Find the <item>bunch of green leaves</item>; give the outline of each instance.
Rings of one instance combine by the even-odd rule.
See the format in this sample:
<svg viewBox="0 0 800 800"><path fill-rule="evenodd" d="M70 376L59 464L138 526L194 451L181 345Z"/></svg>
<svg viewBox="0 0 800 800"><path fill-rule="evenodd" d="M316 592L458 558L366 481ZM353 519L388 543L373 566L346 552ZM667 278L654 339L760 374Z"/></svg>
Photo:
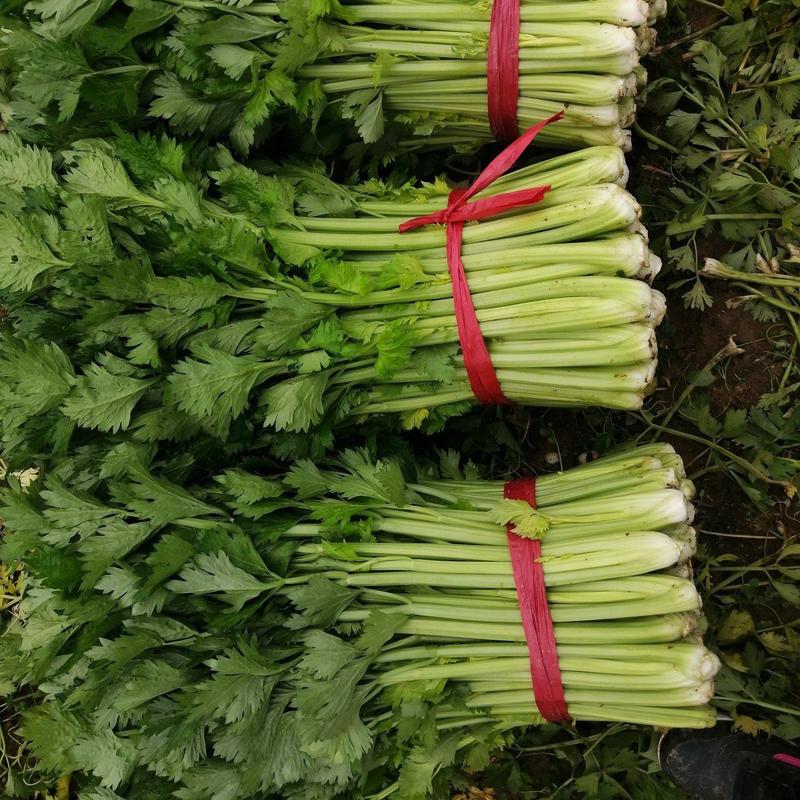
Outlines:
<svg viewBox="0 0 800 800"><path fill-rule="evenodd" d="M36 2L10 9L5 19L0 54L13 79L6 88L4 114L27 139L61 146L80 135L106 134L113 119L128 129L141 127L154 118L166 121L176 133L228 138L243 153L270 131L270 117L278 107L309 113L323 98L317 86L296 84L289 74L331 41L333 29L321 21L329 6L295 2L284 9L299 31L290 36L290 26L273 4L208 0L188 7L159 0L80 0L68 3Z"/></svg>
<svg viewBox="0 0 800 800"><path fill-rule="evenodd" d="M5 127L31 142L62 149L81 137L109 135L114 122L128 131L147 130L225 144L241 155L270 148L283 155L289 150L333 157L345 151L351 166L375 169L397 161L418 163L419 155L405 153L398 136L413 129L430 132L446 121L447 115L412 114L394 130L385 130L380 74L395 57L381 54L374 61L376 87L346 92L331 102L319 80L301 77L299 70L322 55L327 58L343 51L344 36L341 27L351 16L337 0L290 0L278 4L244 0L201 0L187 4L166 0L75 0L67 3L48 1L6 4L0 11L0 67L5 75L0 85L0 111Z"/></svg>
<svg viewBox="0 0 800 800"><path fill-rule="evenodd" d="M361 277L333 256L320 255L300 268L291 268L272 251L267 228L276 222L295 226L295 205L348 202L348 195L314 165L282 177L259 174L224 155L222 169L206 169L211 152L191 152L168 137L133 136L120 131L110 140L84 140L59 153L24 143L11 133L0 138L0 183L2 187L0 291L6 315L0 361L3 452L13 469L46 465L47 457L78 450L113 473L124 451L148 452L180 443L178 462L219 460L258 450L282 458L321 452L332 444L334 426L348 419L363 390L335 380L338 372L359 358L387 377L410 362L416 338L402 324L349 334L340 323L335 299L355 292L406 286L425 277L412 261L390 257L382 274ZM432 382L450 379L455 349L444 347L428 355ZM464 407L459 403L432 414L425 424L434 427ZM319 290L327 290L326 305L315 301Z"/></svg>
<svg viewBox="0 0 800 800"><path fill-rule="evenodd" d="M371 539L372 508L403 505L412 496L399 462L375 460L367 451L349 451L324 471L309 461L300 463L282 480L244 467L221 470L203 484L180 486L170 479L170 464L162 458L129 452L114 474L88 469L77 453L26 484L11 475L3 486L0 511L8 532L0 548L0 559L27 563L29 585L16 617L1 620L0 686L4 696L24 688L29 695L19 728L45 775L71 775L79 798L185 798L215 800L270 796L327 799L345 790L367 793L383 789L396 778L396 797L412 799L446 794L462 763L482 767L503 737L489 727L472 729L466 751L462 733L438 732L433 718L437 702L458 703L458 688L414 685L379 697L367 674L371 662L404 619L401 615L374 614L361 626L335 626L338 615L357 593L322 576L294 575L289 569L294 542L281 536L292 523L307 518L322 520L335 559L347 550L334 544L345 536ZM451 475L453 458L444 463Z"/></svg>
<svg viewBox="0 0 800 800"><path fill-rule="evenodd" d="M25 562L31 580L18 616L2 620L2 690L16 711L24 711L21 730L45 775L73 774L82 798L163 797L231 798L267 792L325 797L356 774L366 787L384 787L387 765L396 772L408 752L414 770L403 781L409 798L435 784L444 792L457 749L436 737L428 703L412 699L401 750L387 728L370 731L381 743L359 767L366 736L360 716L328 704L333 697L360 709L361 689L343 692L353 673L329 676L331 697L319 697L317 673L298 670L301 618L336 600L336 587L320 586L291 598L297 612L289 629L285 598L272 610L291 549L275 545L275 537L298 513L285 512L284 487L269 478L279 458L318 455L333 444L333 429L358 399L340 389L326 408L319 399L328 383L319 377L333 359L384 353L387 374L410 354L366 337L348 340L333 309L303 299L303 290L340 287L342 266L319 258L306 268L289 271L271 249L265 228L276 220L293 225L295 204L347 202L318 168L304 168L284 178L260 175L213 151L146 134L132 136L117 129L113 136L80 140L61 150L24 142L14 133L0 136L2 348L2 451L14 473L36 465L42 476L26 485L12 474L0 516L7 527L0 560ZM350 498L318 510L333 530L368 530L369 518L350 519L361 506ZM307 716L345 726L346 734L308 727L301 750L289 673L295 687L305 687ZM397 262L359 291L403 286L414 265ZM298 378L276 394L259 393L274 377L296 373ZM212 474L219 477L213 490L197 490ZM377 632L364 646L365 658L381 639Z"/></svg>
<svg viewBox="0 0 800 800"><path fill-rule="evenodd" d="M657 176L650 191L643 185L640 199L651 204L652 226L663 229L663 248L677 272L678 285L688 287L684 300L694 308L705 308L713 302L702 279L704 257L711 256L746 274L771 273L794 272L799 257L794 241L800 228L800 157L798 109L800 102L800 41L797 4L788 0L771 0L761 3L728 0L722 5L708 4L701 24L697 5L678 2L658 58L654 59L655 77L646 91L647 131L640 130L644 143L659 152L659 163L650 167ZM749 305L760 318L775 319L779 313L775 304L755 293Z"/></svg>

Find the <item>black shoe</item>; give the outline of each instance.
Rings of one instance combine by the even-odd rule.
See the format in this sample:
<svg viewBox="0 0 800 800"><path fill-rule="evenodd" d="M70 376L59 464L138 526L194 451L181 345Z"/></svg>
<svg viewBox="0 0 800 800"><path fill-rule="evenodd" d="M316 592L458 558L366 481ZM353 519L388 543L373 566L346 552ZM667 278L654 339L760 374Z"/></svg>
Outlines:
<svg viewBox="0 0 800 800"><path fill-rule="evenodd" d="M777 740L760 740L747 735L730 733L728 728L718 727L706 730L674 730L666 733L659 744L659 761L666 775L681 789L696 800L800 800L800 753Z"/></svg>

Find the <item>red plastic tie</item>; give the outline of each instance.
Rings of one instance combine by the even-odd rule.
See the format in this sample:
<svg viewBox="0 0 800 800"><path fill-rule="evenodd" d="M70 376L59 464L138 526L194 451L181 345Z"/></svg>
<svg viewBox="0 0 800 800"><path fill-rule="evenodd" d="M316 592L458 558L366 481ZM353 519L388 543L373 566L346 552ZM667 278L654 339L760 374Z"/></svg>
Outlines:
<svg viewBox="0 0 800 800"><path fill-rule="evenodd" d="M522 621L529 653L531 678L535 703L542 717L551 722L568 722L570 718L566 703L559 665L555 635L545 588L544 571L541 562L541 541L518 536L513 530L513 523L507 526L507 538ZM535 478L525 478L506 482L504 489L504 498L526 501L532 508L536 508Z"/></svg>
<svg viewBox="0 0 800 800"><path fill-rule="evenodd" d="M518 134L519 52L520 18L520 0L494 0L491 14L487 55L487 103L489 123L492 135L498 141L512 141Z"/></svg>
<svg viewBox="0 0 800 800"><path fill-rule="evenodd" d="M429 224L445 224L447 262L451 280L458 334L466 371L473 392L478 401L485 404L506 405L511 404L501 388L477 318L461 255L463 229L466 222L477 221L498 215L517 207L531 205L540 202L551 186L542 186L505 193L470 202L471 198L485 189L513 166L541 129L564 116L562 111L530 128L494 158L468 189L453 189L449 194L447 207L439 211L411 219L399 226L399 232L404 233Z"/></svg>

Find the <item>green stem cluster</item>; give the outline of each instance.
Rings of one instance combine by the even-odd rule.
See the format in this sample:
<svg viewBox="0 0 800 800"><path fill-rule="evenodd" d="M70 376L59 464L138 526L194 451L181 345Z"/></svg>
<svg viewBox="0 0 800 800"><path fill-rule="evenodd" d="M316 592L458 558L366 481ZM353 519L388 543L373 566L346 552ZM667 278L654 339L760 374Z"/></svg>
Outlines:
<svg viewBox="0 0 800 800"><path fill-rule="evenodd" d="M537 513L545 523L541 559L556 639L562 680L570 713L577 720L627 721L660 726L703 727L715 722L709 702L719 659L703 647L698 634L701 602L693 582L675 574L693 555L695 544L690 500L694 492L671 445L654 444L623 452L566 472L542 477L537 483ZM470 714L488 715L498 725L541 722L531 690L530 667L504 528L497 513L503 484L495 481L439 480L408 485L411 501L401 507L383 506L371 508L374 540L349 543L346 551L332 551L324 526L301 522L283 535L296 543L291 571L309 578L322 576L357 592L357 599L337 615L337 625L358 626L367 623L375 613L397 617L396 636L373 661L368 679L389 692L401 686L456 682L469 686L465 702L469 715L443 704L436 718L449 727L475 723Z"/></svg>
<svg viewBox="0 0 800 800"><path fill-rule="evenodd" d="M394 3L378 2L343 4L348 24L338 26L340 53L326 54L298 71L302 78L319 81L328 97L341 98L346 107L378 101L385 116L411 128L413 135L406 145L417 146L413 138L425 134L425 144L471 144L492 139L487 114L486 49L488 41L490 5L461 2ZM565 107L565 119L540 134L541 143L559 146L628 145L627 127L633 122L635 92L644 78L638 60L652 45L653 35L648 27L664 10L663 3L634 0L580 0L568 3L526 2L521 3L518 121L521 130Z"/></svg>
<svg viewBox="0 0 800 800"><path fill-rule="evenodd" d="M474 307L504 393L515 403L560 406L600 405L620 409L638 409L653 383L656 360L655 328L664 314L664 298L647 284L661 264L649 251L639 220L640 207L623 186L628 172L617 148L597 147L561 156L506 174L477 198L543 185L553 187L540 203L511 211L500 217L464 227L462 254ZM347 268L378 283L391 260L401 258L418 270L418 279L408 288L368 289L348 294L341 291L303 291L303 298L336 310L344 331L352 341L377 342L401 329L419 353L445 348L455 372L446 382L432 377L428 363L410 359L388 373L379 357L331 366L329 387L364 387L350 414L404 413L413 425L433 407L471 401L474 397L458 350L459 337L446 258L446 230L436 225L403 234L397 228L405 220L441 209L446 203L446 190L438 186L379 195L357 190L353 193L354 215L295 216L291 224L270 227L269 236L279 254L301 261L336 258ZM269 300L274 289L238 290L237 297Z"/></svg>

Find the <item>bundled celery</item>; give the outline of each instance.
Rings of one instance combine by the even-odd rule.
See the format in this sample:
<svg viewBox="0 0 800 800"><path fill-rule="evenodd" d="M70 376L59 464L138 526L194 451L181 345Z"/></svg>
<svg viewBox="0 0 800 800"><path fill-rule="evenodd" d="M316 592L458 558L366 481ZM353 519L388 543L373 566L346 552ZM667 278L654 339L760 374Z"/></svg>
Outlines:
<svg viewBox="0 0 800 800"><path fill-rule="evenodd" d="M42 469L10 476L0 498L6 534L1 557L25 561L29 587L18 614L4 622L0 680L7 691L23 687L31 705L22 716L21 731L45 772L72 775L76 797L175 797L187 800L305 799L363 795L415 800L430 794L432 782L447 786L456 766L479 767L522 726L541 723L531 688L528 658L508 556L504 522L511 519L523 535L542 536L544 574L569 713L576 721L619 720L645 725L701 727L714 723L708 704L718 660L701 645L699 597L685 574L694 545L689 484L676 454L666 444L642 447L537 480L538 511L502 501L502 483L460 472L455 454L445 454L440 468L408 468L352 450L324 467L301 461L284 478L259 473L257 455L216 472L192 458L189 444L158 458L126 436L117 440L118 456L87 466L96 449L77 448Z"/></svg>
<svg viewBox="0 0 800 800"><path fill-rule="evenodd" d="M128 128L141 125L145 114L167 120L176 132L229 138L242 153L269 134L276 111L289 112L307 128L319 123L323 139L331 133L330 121L345 118L367 142L377 141L388 127L392 132L385 146L394 151L438 144L475 146L491 138L487 119L486 54L491 3L485 2L416 2L314 3L298 0L282 3L167 0L153 5L110 0L102 3L33 3L8 10L0 54L14 76L10 88L10 115L16 130L34 139L57 142L107 131L110 119ZM638 60L653 40L649 25L664 8L661 0L572 0L568 3L522 0L518 123L522 129L566 106L566 118L541 135L541 143L572 147L599 144L626 145L637 88L646 79Z"/></svg>
<svg viewBox="0 0 800 800"><path fill-rule="evenodd" d="M502 498L502 483L476 480L421 480L409 485L405 504L368 503L370 538L337 548L329 544L330 526L305 523L290 528L285 535L302 542L295 552L292 570L329 578L352 590L356 597L337 616L338 623L365 624L376 615L394 622L395 637L373 660L365 680L388 691L424 685L434 694L443 692L443 682L465 682L470 689L457 707L442 702L434 711L440 731L475 725L489 718L502 727L540 721L531 691L530 669L503 523L511 520L521 533L542 538L542 559L566 699L573 719L628 721L657 726L700 727L713 724L714 714L708 705L719 660L696 637L701 601L692 583L682 576L695 547L691 502L693 487L685 478L681 461L668 444L642 447L537 481L538 511L529 513ZM364 470L353 455L344 458L345 471L319 481L363 503L346 474ZM323 519L336 513L337 501L320 501L313 512ZM308 466L289 479L300 487L309 486ZM389 486L394 477L388 464L378 474Z"/></svg>
<svg viewBox="0 0 800 800"><path fill-rule="evenodd" d="M442 226L398 234L397 223L445 205L448 188L441 182L420 188L373 183L355 188L337 185L317 166L299 166L270 175L259 174L219 152L220 165L204 174L175 142L120 134L112 140L83 142L71 150L56 153L24 145L11 134L2 139L9 161L26 167L30 190L17 190L14 175L7 179L6 208L0 219L8 247L0 268L0 294L9 312L0 359L2 436L14 449L22 441L33 455L60 449L61 435L135 430L143 443L210 436L217 448L234 425L245 436L288 431L288 452L304 454L294 434L311 431L327 448L331 426L381 412L398 412L403 426L435 429L476 402L461 361ZM656 350L653 331L664 311L663 297L646 284L660 263L649 253L636 202L622 187L627 175L623 154L615 147L597 147L562 155L507 174L485 193L552 184L542 203L465 227L463 257L477 312L503 391L512 401L525 404L638 408L652 383ZM30 375L50 375L43 388L29 389Z"/></svg>
<svg viewBox="0 0 800 800"><path fill-rule="evenodd" d="M340 101L343 115L353 117L364 140L373 142L383 130L384 120L400 125L401 133L411 133L404 146L471 145L492 139L487 114L486 52L491 4L468 2L388 2L378 1L343 4L344 15L352 24L338 26L337 52L320 53L314 64L299 69L298 77L319 80L326 95ZM565 107L565 120L542 133L539 143L573 147L600 144L629 145L626 129L633 121L635 93L645 78L638 59L649 49L653 34L647 26L663 10L661 3L650 7L641 0L579 0L567 3L521 0L520 30L518 123L521 130Z"/></svg>
<svg viewBox="0 0 800 800"><path fill-rule="evenodd" d="M627 175L624 159L618 148L596 147L550 159L508 174L477 197L546 184L553 187L542 202L464 228L462 254L477 316L504 394L515 403L566 406L597 405L623 409L638 409L652 384L656 362L655 328L664 314L663 296L643 282L657 272L660 261L649 252L635 199L623 188ZM417 426L432 413L447 415L475 399L459 354L457 330L445 252L445 231L440 225L400 235L398 223L446 206L447 187L439 183L418 190L408 186L394 192L374 184L348 192L347 217L338 210L327 214L324 202L305 212L305 193L298 200L299 214L267 230L274 248L285 260L307 266L313 291L302 290L301 297L335 314L338 334L362 345L344 358L328 349L331 359L319 373L279 383L265 394L270 419L276 416L269 405L292 386L302 386L304 395L322 384L320 408L332 408L338 395L347 389L350 416L399 411L406 426ZM236 169L221 172L219 182L232 207L241 211L247 177ZM288 349L285 357L298 359L318 341L312 334ZM244 289L236 297L280 302L273 290ZM400 282L395 288L383 289L388 281ZM291 420L285 428L300 428Z"/></svg>

